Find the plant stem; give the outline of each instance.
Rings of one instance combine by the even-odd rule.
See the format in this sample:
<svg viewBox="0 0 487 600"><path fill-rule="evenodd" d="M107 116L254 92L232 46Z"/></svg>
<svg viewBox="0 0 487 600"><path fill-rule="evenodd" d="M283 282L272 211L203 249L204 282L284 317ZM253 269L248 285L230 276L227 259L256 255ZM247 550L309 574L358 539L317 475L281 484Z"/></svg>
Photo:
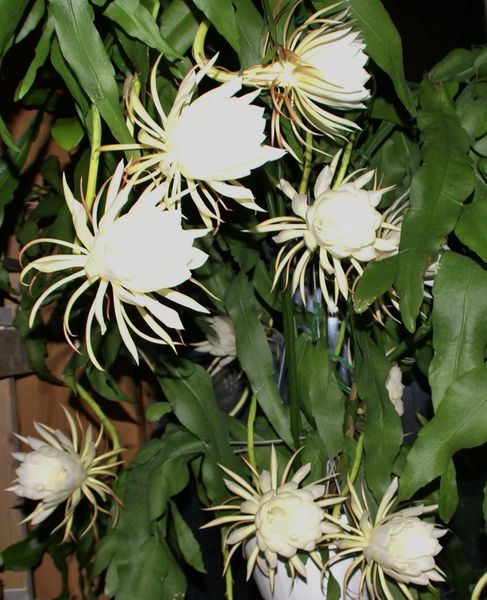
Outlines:
<svg viewBox="0 0 487 600"><path fill-rule="evenodd" d="M95 197L100 154L99 149L101 142L101 119L97 108L93 104L91 109L92 119L92 128L91 147L87 186L86 193L84 198L87 209L91 211Z"/></svg>
<svg viewBox="0 0 487 600"><path fill-rule="evenodd" d="M299 402L298 380L296 356L296 343L293 294L289 285L284 293L282 314L283 318L283 330L285 341L286 359L288 383L290 408L290 426L293 439L296 448L299 448L299 440L301 433L301 424Z"/></svg>
<svg viewBox="0 0 487 600"><path fill-rule="evenodd" d="M306 143L304 159L304 165L303 169L302 178L299 187L299 194L306 194L307 192L308 184L311 172L312 162L312 134L308 132L306 134Z"/></svg>
<svg viewBox="0 0 487 600"><path fill-rule="evenodd" d="M104 413L99 405L83 386L77 381L75 381L74 386L75 390L78 394L94 412L99 419L102 425L107 432L111 439L113 448L115 450L120 450L121 447L118 435L115 427Z"/></svg>
<svg viewBox="0 0 487 600"><path fill-rule="evenodd" d="M205 52L204 46L207 33L211 23L205 19L200 23L193 42L192 51L193 56L197 64L201 67L205 66L209 62ZM207 75L216 81L221 82L225 82L233 80L239 76L239 72L233 72L220 69L217 67L213 66L207 71Z"/></svg>
<svg viewBox="0 0 487 600"><path fill-rule="evenodd" d="M233 600L233 581L231 565L229 561L227 567L225 571L225 596L227 600ZM228 549L225 543L225 533L222 529L221 533L222 539L222 552L224 564L225 564L227 559L228 553Z"/></svg>
<svg viewBox="0 0 487 600"><path fill-rule="evenodd" d="M363 452L363 448L364 440L363 434L360 434L359 439L358 437L355 453L354 460L348 479L351 485L353 484L355 480L359 470ZM333 510L333 517L338 519L340 515L341 508L341 504L336 504ZM349 486L347 482L341 491L341 495L346 496L349 491Z"/></svg>
<svg viewBox="0 0 487 600"><path fill-rule="evenodd" d="M333 184L332 189L337 189L342 183L344 179L350 162L355 136L353 134L350 140L347 144L341 158L339 170L336 176L335 180Z"/></svg>
<svg viewBox="0 0 487 600"><path fill-rule="evenodd" d="M257 408L257 396L254 394L252 394L250 404L249 411L247 419L247 444L248 460L254 471L256 471L256 464L254 440L254 430ZM254 485L256 485L257 489L260 489L259 481L254 472L253 471L252 476Z"/></svg>
<svg viewBox="0 0 487 600"><path fill-rule="evenodd" d="M487 572L483 574L483 575L476 584L471 597L471 600L480 600L481 594L484 588L487 584Z"/></svg>
<svg viewBox="0 0 487 600"><path fill-rule="evenodd" d="M340 356L345 338L346 327L346 323L343 319L340 324L340 325L336 346L334 352L335 356Z"/></svg>
<svg viewBox="0 0 487 600"><path fill-rule="evenodd" d="M229 416L233 417L238 414L241 409L244 405L249 395L249 388L250 387L246 386L239 400L232 410L229 412Z"/></svg>

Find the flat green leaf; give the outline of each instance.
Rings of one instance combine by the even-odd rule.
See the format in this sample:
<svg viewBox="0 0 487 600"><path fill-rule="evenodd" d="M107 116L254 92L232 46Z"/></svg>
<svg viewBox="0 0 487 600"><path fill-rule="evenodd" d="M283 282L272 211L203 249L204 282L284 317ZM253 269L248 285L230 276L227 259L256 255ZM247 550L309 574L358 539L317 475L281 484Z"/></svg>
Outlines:
<svg viewBox="0 0 487 600"><path fill-rule="evenodd" d="M54 29L54 24L52 20L48 19L45 24L40 38L36 45L34 58L30 63L27 72L19 84L15 92L15 99L20 101L31 88L36 76L38 70L45 62L49 54L51 44L51 40Z"/></svg>
<svg viewBox="0 0 487 600"><path fill-rule="evenodd" d="M460 82L466 81L475 75L476 70L475 63L480 54L480 49L466 50L468 49L459 48L453 50L449 53L429 71L429 80L436 82L442 82L447 80L454 79Z"/></svg>
<svg viewBox="0 0 487 600"><path fill-rule="evenodd" d="M178 545L186 562L201 574L206 572L200 547L193 533L179 511L177 504L169 500L169 504L177 538Z"/></svg>
<svg viewBox="0 0 487 600"><path fill-rule="evenodd" d="M421 100L422 110L418 116L418 123L422 133L422 165L415 174L412 181L410 195L411 208L405 217L402 229L399 256L399 272L396 284L400 297L401 312L404 324L410 331L414 331L417 317L423 297L423 274L428 265L435 261L439 250L446 237L454 229L463 202L473 190L475 181L473 169L468 154L470 143L468 136L459 123L448 95L442 87L435 87L426 79L421 86Z"/></svg>
<svg viewBox="0 0 487 600"><path fill-rule="evenodd" d="M47 542L41 542L37 537L30 537L19 542L10 545L1 552L0 557L0 564L2 568L6 570L21 571L35 568L40 562L45 551Z"/></svg>
<svg viewBox="0 0 487 600"><path fill-rule="evenodd" d="M487 442L487 365L483 364L464 374L448 388L435 416L420 430L418 437L408 455L406 466L401 476L400 489L400 499L408 499L418 490L445 472L453 455L461 449L476 447Z"/></svg>
<svg viewBox="0 0 487 600"><path fill-rule="evenodd" d="M266 30L263 18L251 0L239 0L235 3L236 11L236 23L238 27L241 51L241 67L243 68L262 63L262 59L263 41Z"/></svg>
<svg viewBox="0 0 487 600"><path fill-rule="evenodd" d="M194 4L196 5L222 36L232 47L237 53L239 57L241 53L239 29L238 30L234 8L231 0L193 0Z"/></svg>
<svg viewBox="0 0 487 600"><path fill-rule="evenodd" d="M26 9L30 2L30 0L0 0L0 58L1 60L12 42L16 30L24 14Z"/></svg>
<svg viewBox="0 0 487 600"><path fill-rule="evenodd" d="M94 14L88 0L49 0L49 10L54 22L56 33L63 56L76 76L82 88L97 108L110 129L114 137L121 143L129 143L133 141L127 129L121 104L114 70L105 50L101 37L94 25Z"/></svg>
<svg viewBox="0 0 487 600"><path fill-rule="evenodd" d="M446 252L441 259L440 266L433 288L434 301L432 319L434 357L430 363L429 378L432 391L432 398L435 409L442 403L447 388L462 375L475 367L484 363L487 340L487 273L472 260L452 252Z"/></svg>
<svg viewBox="0 0 487 600"><path fill-rule="evenodd" d="M236 335L237 355L241 366L245 372L260 405L270 424L281 438L291 447L293 446L287 410L284 406L274 376L274 367L272 355L265 333L264 329L257 316L256 303L251 286L244 274L240 274L234 280L226 292L224 302L228 313L234 323Z"/></svg>
<svg viewBox="0 0 487 600"><path fill-rule="evenodd" d="M73 150L80 142L84 135L84 130L77 118L61 118L56 120L51 129L51 134L55 141L63 148L68 151Z"/></svg>
<svg viewBox="0 0 487 600"><path fill-rule="evenodd" d="M365 476L369 487L377 500L381 498L390 483L394 462L398 454L403 438L402 428L400 418L395 410L385 387L385 381L390 369L390 364L382 352L371 339L367 333L358 331L355 338L356 343L355 368L354 372L360 399L366 403L366 417L364 435L364 445L365 457L364 464Z"/></svg>
<svg viewBox="0 0 487 600"><path fill-rule="evenodd" d="M359 314L364 312L376 300L385 294L393 285L396 278L398 261L397 254L382 260L368 263L368 264L359 280L353 296L354 308L355 312Z"/></svg>
<svg viewBox="0 0 487 600"><path fill-rule="evenodd" d="M168 58L183 58L180 54L174 50L161 34L157 25L147 8L142 4L140 0L114 0L109 5L104 14L122 28L128 35L139 40L148 46L157 50Z"/></svg>
<svg viewBox="0 0 487 600"><path fill-rule="evenodd" d="M487 223L487 201L480 201L471 203L463 207L455 229L455 233L462 243L475 252L483 261L487 263L487 233L484 224Z"/></svg>
<svg viewBox="0 0 487 600"><path fill-rule="evenodd" d="M145 413L146 419L152 422L155 422L162 418L165 415L171 412L172 410L170 403L166 402L157 402L152 404L146 409Z"/></svg>
<svg viewBox="0 0 487 600"><path fill-rule="evenodd" d="M51 61L53 66L62 78L70 93L75 101L80 119L84 122L86 122L87 115L91 114L90 105L84 92L80 84L70 68L64 57L58 42L57 38L52 40L51 49Z"/></svg>
<svg viewBox="0 0 487 600"><path fill-rule="evenodd" d="M313 344L308 335L300 335L296 342L298 388L300 392L300 400L307 415L313 419L318 433L327 451L327 458L333 458L343 449L343 429L345 414L345 398L339 388L329 360L326 344L321 339Z"/></svg>
<svg viewBox="0 0 487 600"><path fill-rule="evenodd" d="M358 28L361 32L367 46L366 52L374 61L391 79L397 94L405 107L411 114L415 115L415 105L413 96L406 82L404 73L402 47L400 37L391 19L380 0L348 0L352 14L355 19Z"/></svg>
<svg viewBox="0 0 487 600"><path fill-rule="evenodd" d="M456 472L453 460L450 460L445 473L441 476L439 495L438 509L440 517L444 523L448 523L455 511L458 505L459 499L458 490L456 480Z"/></svg>
<svg viewBox="0 0 487 600"><path fill-rule="evenodd" d="M222 501L226 493L218 463L223 464L233 470L239 470L240 466L228 442L228 431L225 420L225 416L218 407L215 397L210 377L204 369L198 365L183 359L177 359L177 367L167 362L156 371L157 378L165 395L172 407L172 411L181 424L200 439L205 440L206 450L204 464L208 478L205 482L211 500L215 502Z"/></svg>
<svg viewBox="0 0 487 600"><path fill-rule="evenodd" d="M192 45L199 25L198 20L195 15L195 11L190 0L173 0L164 10L161 18L160 27L161 33L172 47L178 52L184 55Z"/></svg>
<svg viewBox="0 0 487 600"><path fill-rule="evenodd" d="M34 0L34 3L27 16L24 20L23 24L20 30L17 34L15 40L15 44L19 43L23 40L31 33L35 30L45 13L46 9L46 0Z"/></svg>

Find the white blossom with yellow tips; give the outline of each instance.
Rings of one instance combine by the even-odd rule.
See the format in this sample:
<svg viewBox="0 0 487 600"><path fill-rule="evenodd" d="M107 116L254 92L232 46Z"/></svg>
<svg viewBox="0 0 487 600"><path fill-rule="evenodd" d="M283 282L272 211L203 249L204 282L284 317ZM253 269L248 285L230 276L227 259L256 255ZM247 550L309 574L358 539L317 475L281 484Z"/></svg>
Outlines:
<svg viewBox="0 0 487 600"><path fill-rule="evenodd" d="M65 503L64 517L54 530L64 528L64 541L69 537L72 529L75 508L83 498L87 499L93 507L93 516L85 531L89 530L94 525L99 511L109 514L107 510L99 506L99 499L105 502L108 496L113 496L118 501L110 487L99 478L114 477L113 468L120 463L113 461L120 450L115 449L97 456L97 449L103 437L102 429L94 442L90 425L80 440L75 422L68 411L64 409L71 433L70 438L58 429L55 430L44 424L34 423L34 427L41 438L16 436L33 450L29 452L16 452L11 455L22 464L16 469L17 478L9 490L21 497L39 501L34 510L23 522L30 522L35 525L42 522L54 512L59 505Z"/></svg>
<svg viewBox="0 0 487 600"><path fill-rule="evenodd" d="M261 223L255 229L260 232L279 232L272 239L279 244L284 244L277 256L273 287L277 285L280 276L284 271L286 286L292 269L291 287L293 292L299 288L303 302L305 303L305 274L314 257L318 257L319 282L326 303L330 310L335 312L340 294L346 299L357 278L363 274L362 264L397 253L405 204L403 198L398 199L383 214L377 208L383 194L392 188L367 190L363 188L374 178L374 170L361 174L353 172L336 187L332 185L340 154L338 153L329 166L325 166L317 178L314 187L314 199L310 205L306 195L297 193L287 181L281 180L279 188L292 200L293 216L274 217ZM333 294L331 294L327 282L330 278L333 283ZM349 284L350 274L356 272L353 283Z"/></svg>
<svg viewBox="0 0 487 600"><path fill-rule="evenodd" d="M167 302L201 312L209 312L195 300L173 288L192 278L192 270L201 266L207 259L207 254L193 246L195 239L205 235L209 230L184 230L181 226L180 210L166 211L160 204L167 192L167 184L149 185L126 213L120 214L128 202L133 187L130 182L123 185L124 165L121 161L107 187L103 214L99 215L105 185L95 199L92 215L73 195L64 178L63 183L66 202L71 214L77 239L73 243L51 238L39 238L26 245L23 252L34 245L46 243L69 249L72 253L48 255L34 260L22 270L21 279L24 283L31 270L49 274L65 271L69 273L48 286L37 299L30 313L29 326L33 325L35 318L44 302L62 287L75 281L83 280L69 298L64 312L63 325L66 338L75 350L70 322L71 311L79 298L95 284L97 289L86 319L85 328L86 347L90 359L98 369L103 369L94 353L91 339L93 322L98 322L102 335L107 331L104 302L111 291L110 302L121 337L131 356L138 362L138 351L132 335L134 333L143 339L158 344L167 344L174 348L174 342L165 328L180 330L184 327L177 310L167 305ZM138 315L138 321L134 321L127 311L130 305Z"/></svg>
<svg viewBox="0 0 487 600"><path fill-rule="evenodd" d="M336 553L324 567L328 567L338 561L354 557L353 561L347 569L344 582L345 587L353 573L360 569L361 575L359 599L365 597L365 588L373 598L384 597L388 600L393 598L388 578L393 579L407 600L413 600L414 597L407 584L426 586L436 582L444 581L444 572L436 565L435 557L442 550L438 539L446 533L446 529L425 521L421 518L436 510L437 506L413 505L391 513L397 501L398 478L394 478L385 493L378 507L375 517L372 516L364 489L359 497L352 483L348 481L351 497L348 507L351 523L327 515L330 525L323 539L336 548Z"/></svg>
<svg viewBox="0 0 487 600"><path fill-rule="evenodd" d="M236 97L242 86L241 78L236 78L193 99L198 86L215 59L203 68L193 67L181 82L170 112L166 115L162 107L157 90L157 60L152 70L150 80L150 90L159 121L151 117L139 98L136 77L130 83L126 102L129 121L139 128L137 144L103 146L105 150L139 149L143 155L128 166L127 172L138 181L164 179L167 183L166 208L173 208L180 205L182 190L186 187L205 225L210 228L214 221L220 222L219 196L230 197L246 208L263 211L255 202L253 192L236 181L251 174L252 170L268 162L281 158L286 152L264 144L265 138L264 108L251 104L260 93L258 90Z"/></svg>
<svg viewBox="0 0 487 600"><path fill-rule="evenodd" d="M264 470L260 474L245 460L256 482L255 488L241 477L224 466L220 465L223 470L231 479L224 479L226 487L243 501L239 503L231 503L233 499L229 499L228 503L213 507L212 510L231 511L232 514L216 518L203 527L230 525L225 536L225 543L232 547L228 555L225 568L227 568L231 558L239 547L244 546L252 539L256 539L256 544L249 554L247 562L247 580L256 565L268 578L273 589L278 560L288 562L293 579L297 573L306 579L306 566L298 555L299 551L305 551L318 566L322 566L321 558L316 545L328 526L324 523L325 508L339 502L343 499L325 494L325 486L320 482L315 482L302 487L299 486L312 469L309 463L303 466L288 480L291 468L297 452L291 458L284 469L282 476L278 479L278 460L273 446L271 456L270 471Z"/></svg>

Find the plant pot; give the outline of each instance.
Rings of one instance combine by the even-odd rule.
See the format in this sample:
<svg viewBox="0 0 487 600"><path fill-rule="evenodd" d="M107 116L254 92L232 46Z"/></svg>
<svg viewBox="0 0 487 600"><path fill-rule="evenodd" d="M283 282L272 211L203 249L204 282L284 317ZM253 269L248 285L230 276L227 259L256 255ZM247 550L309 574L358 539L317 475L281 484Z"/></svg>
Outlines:
<svg viewBox="0 0 487 600"><path fill-rule="evenodd" d="M264 600L323 600L326 596L328 575L322 580L320 570L310 558L306 563L307 581L298 576L293 580L288 574L285 561L278 561L278 565L275 579L274 592L271 592L268 578L256 565L253 572L253 577ZM353 561L352 557L334 563L330 569L335 579L339 583L341 591L341 600L355 600L359 597L360 571L356 571L349 580L346 592L343 588L343 581L347 569ZM255 546L255 540L249 540L244 551L248 555ZM367 600L368 596L364 589L362 596L363 600ZM329 552L333 556L333 549Z"/></svg>

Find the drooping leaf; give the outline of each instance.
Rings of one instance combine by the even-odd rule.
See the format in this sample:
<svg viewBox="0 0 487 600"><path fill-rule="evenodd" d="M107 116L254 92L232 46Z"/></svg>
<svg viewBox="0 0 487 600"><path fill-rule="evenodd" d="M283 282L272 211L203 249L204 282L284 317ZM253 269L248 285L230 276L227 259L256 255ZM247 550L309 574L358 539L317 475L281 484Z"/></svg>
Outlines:
<svg viewBox="0 0 487 600"><path fill-rule="evenodd" d="M87 117L90 113L90 105L80 83L74 75L63 55L57 38L52 40L51 49L51 61L53 66L62 78L70 93L74 99L77 110L81 121L86 122Z"/></svg>
<svg viewBox="0 0 487 600"><path fill-rule="evenodd" d="M240 274L234 280L225 294L225 307L234 324L236 335L237 354L239 362L246 374L253 391L257 396L257 400L268 420L277 433L289 446L293 446L287 411L284 406L274 376L274 367L272 355L263 327L257 317L256 302L251 286L244 274Z"/></svg>
<svg viewBox="0 0 487 600"><path fill-rule="evenodd" d="M422 165L413 177L410 194L411 207L404 220L402 228L399 258L399 272L396 284L400 297L401 312L404 324L410 331L414 331L417 317L423 297L423 274L428 265L436 260L439 249L445 238L454 228L460 212L462 203L472 191L474 186L474 174L468 155L470 143L468 136L459 123L447 92L441 87L435 87L426 79L421 86L421 110L417 119L422 133Z"/></svg>
<svg viewBox="0 0 487 600"><path fill-rule="evenodd" d="M355 368L354 373L360 399L366 403L366 417L364 435L364 448L365 454L364 467L366 479L369 487L377 500L381 498L390 483L393 466L403 439L403 435L401 423L399 416L395 410L385 387L385 382L390 369L390 364L382 352L372 340L367 333L358 331L355 337L356 345Z"/></svg>
<svg viewBox="0 0 487 600"><path fill-rule="evenodd" d="M206 572L203 561L201 550L195 538L193 533L181 514L175 502L169 501L169 504L173 520L177 538L178 545L183 555L186 562L201 574Z"/></svg>
<svg viewBox="0 0 487 600"><path fill-rule="evenodd" d="M438 507L439 514L443 522L447 523L453 515L458 505L459 500L458 489L456 479L456 472L453 460L450 460L444 474L441 476Z"/></svg>
<svg viewBox="0 0 487 600"><path fill-rule="evenodd" d="M458 450L478 446L487 442L487 365L483 364L460 376L447 390L435 416L420 430L418 437L408 455L406 466L401 476L400 489L400 499L408 499L418 490L445 472L452 457Z"/></svg>
<svg viewBox="0 0 487 600"><path fill-rule="evenodd" d="M191 0L173 0L164 10L160 25L160 31L170 45L178 52L184 54L191 46L194 40L198 26L198 21L195 15L195 11L191 4Z"/></svg>
<svg viewBox="0 0 487 600"><path fill-rule="evenodd" d="M487 221L487 201L478 200L463 207L455 229L455 233L462 243L472 250L477 253L482 260L487 263L487 234L484 225Z"/></svg>
<svg viewBox="0 0 487 600"><path fill-rule="evenodd" d="M443 400L447 388L462 375L475 367L484 363L487 340L487 306L485 300L487 296L487 273L471 259L452 252L446 252L441 259L440 266L433 288L434 302L432 320L434 356L430 364L429 379L432 391L433 404L436 410Z"/></svg>
<svg viewBox="0 0 487 600"><path fill-rule="evenodd" d="M352 14L363 37L367 46L366 51L378 66L391 78L397 94L405 107L411 114L415 115L415 104L413 96L407 84L404 73L402 47L400 37L391 19L380 0L348 0Z"/></svg>
<svg viewBox="0 0 487 600"><path fill-rule="evenodd" d="M113 0L104 12L105 15L123 29L128 35L139 40L148 46L157 50L168 58L173 59L182 57L179 53L174 50L161 34L155 21L152 17L149 11L140 0Z"/></svg>
<svg viewBox="0 0 487 600"><path fill-rule="evenodd" d="M15 38L15 44L19 43L23 40L31 33L35 30L45 13L46 9L46 0L35 0L31 8L24 20L22 26L20 30L17 34Z"/></svg>
<svg viewBox="0 0 487 600"><path fill-rule="evenodd" d="M363 274L360 278L354 293L353 302L354 300L354 310L359 314L363 312L376 300L382 296L390 289L391 289L396 278L398 259L397 254L379 261L370 262L367 266Z"/></svg>
<svg viewBox="0 0 487 600"><path fill-rule="evenodd" d="M298 383L298 387L300 391L300 399L307 415L311 417L315 424L316 429L327 452L327 458L333 458L342 450L343 442L343 429L345 413L345 403L343 394L340 390L330 364L326 346L322 339L314 344L307 335L301 335L297 340L296 344Z"/></svg>
<svg viewBox="0 0 487 600"><path fill-rule="evenodd" d="M454 79L460 82L467 81L475 75L476 69L475 63L481 52L479 48L469 50L462 48L458 48L453 50L449 53L429 71L429 76L430 80L439 83L447 80Z"/></svg>
<svg viewBox="0 0 487 600"><path fill-rule="evenodd" d="M241 52L239 30L237 26L235 11L231 0L193 0L194 3L222 36L238 54L239 58Z"/></svg>
<svg viewBox="0 0 487 600"><path fill-rule="evenodd" d="M36 45L34 58L30 63L27 71L17 88L15 94L15 99L19 100L23 98L31 88L36 76L38 70L45 62L49 54L52 36L54 29L54 24L51 19L47 19L40 38Z"/></svg>
<svg viewBox="0 0 487 600"><path fill-rule="evenodd" d="M262 63L263 39L266 31L263 19L251 0L239 0L235 3L236 11L236 21L239 33L240 45L242 53L241 58L241 66L244 68L253 65Z"/></svg>
<svg viewBox="0 0 487 600"><path fill-rule="evenodd" d="M49 0L49 11L53 20L60 47L64 58L76 76L84 91L95 105L116 139L122 143L130 143L132 139L127 129L120 101L118 88L113 67L108 57L99 33L94 24L94 14L88 0Z"/></svg>

